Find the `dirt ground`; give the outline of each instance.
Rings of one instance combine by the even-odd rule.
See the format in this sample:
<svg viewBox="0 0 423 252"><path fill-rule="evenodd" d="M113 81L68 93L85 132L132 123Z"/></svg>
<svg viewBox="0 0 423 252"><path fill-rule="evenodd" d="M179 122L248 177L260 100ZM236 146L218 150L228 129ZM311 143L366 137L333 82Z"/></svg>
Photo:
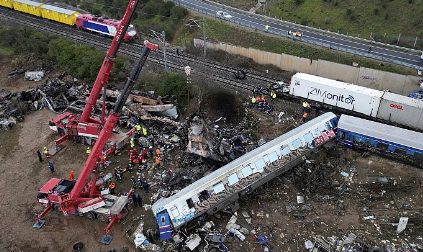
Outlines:
<svg viewBox="0 0 423 252"><path fill-rule="evenodd" d="M408 229L399 235L395 234L396 228L388 223L396 223L401 215L420 217L423 207L422 171L399 162L373 155L363 157L359 152L342 150L335 153L323 151L309 158L320 164L332 163L334 173L330 178L330 182L342 182L341 171L350 172L349 168L354 167L354 175L345 193L340 197L338 187L324 187L312 192L300 189L294 175L295 170L262 187L249 197L242 200L238 215L241 224L258 235L267 235L271 244L270 251L305 251L304 242L318 234L327 237L334 236L338 237L353 232L370 244L379 244L387 240L399 244L402 238L421 243L422 226L417 222L411 224ZM124 233L142 220L147 228L154 228L154 218L150 210L132 206L127 219L112 228L113 242L107 246L99 244L105 224L98 221L91 221L81 217L64 217L62 213L51 211L45 216L46 224L40 231L33 228L35 213L40 213L41 209L36 200L37 192L51 177L66 178L73 168L78 175L86 160L85 146L67 141L66 148L51 158L55 168L55 173L51 174L47 166L47 160L38 163L36 151L57 138L48 128L47 122L56 115L44 109L27 115L24 122L17 125L11 130L0 132L0 156L1 160L0 173L0 196L2 200L0 204L0 227L3 231L0 241L0 251L73 251L72 246L75 242L84 242L87 251L103 251L113 248L120 249L126 247L133 251L133 246ZM268 141L299 125L301 110L300 105L285 101L279 101L275 104L275 112L269 115L248 107L247 112L255 115L260 122L255 134ZM3 60L0 72L0 87L14 92L38 85L38 83L23 81L23 75L7 80L6 75L15 68L6 66ZM263 247L253 240L251 232L243 243L237 239L227 245L231 251L263 251ZM291 205L297 206L297 196L304 196L307 209L303 211L304 219L294 218L292 213L287 213L286 206ZM211 219L216 223L220 233L226 233L225 226L231 215L220 212ZM382 186L369 179L381 176L392 177L398 182L395 186ZM125 174L124 182L117 185L116 192L128 191L131 186L129 176ZM107 172L126 159L125 154L112 158L113 164ZM245 225L245 221L241 222L243 210L251 216L251 224ZM150 204L149 200L152 195L139 190L145 204ZM277 115L283 110L286 114L283 123L278 122ZM376 220L362 220L367 215L376 215ZM61 71L57 70L50 74L51 78ZM148 179L153 174L144 174ZM369 211L363 212L366 207Z"/></svg>

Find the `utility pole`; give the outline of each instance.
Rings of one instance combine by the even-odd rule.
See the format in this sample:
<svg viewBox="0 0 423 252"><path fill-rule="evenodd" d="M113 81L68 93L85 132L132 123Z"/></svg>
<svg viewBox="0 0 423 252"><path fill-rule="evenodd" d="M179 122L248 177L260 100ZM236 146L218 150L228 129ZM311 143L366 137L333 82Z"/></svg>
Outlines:
<svg viewBox="0 0 423 252"><path fill-rule="evenodd" d="M204 45L203 49L204 59L206 58L206 36L205 23L205 19L203 16L203 47Z"/></svg>
<svg viewBox="0 0 423 252"><path fill-rule="evenodd" d="M169 70L168 69L167 66L167 62L166 47L165 32L166 31L162 31L162 35L163 49L164 59L165 67L165 71Z"/></svg>

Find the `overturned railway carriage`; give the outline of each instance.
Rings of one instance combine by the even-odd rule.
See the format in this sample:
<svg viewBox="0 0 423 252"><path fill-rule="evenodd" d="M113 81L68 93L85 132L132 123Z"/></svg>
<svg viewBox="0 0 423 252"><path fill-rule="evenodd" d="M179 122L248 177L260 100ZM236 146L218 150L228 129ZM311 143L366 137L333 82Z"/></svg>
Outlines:
<svg viewBox="0 0 423 252"><path fill-rule="evenodd" d="M379 153L401 159L421 166L423 161L423 133L413 131L380 123L342 114L338 122L337 135L338 142L349 148L357 148Z"/></svg>
<svg viewBox="0 0 423 252"><path fill-rule="evenodd" d="M262 146L257 148L226 165L188 186L169 198L162 198L153 204L152 209L159 225L160 233L162 239L168 239L171 235L171 231L170 227L177 229L186 224L190 221L204 214L213 214L234 202L242 196L290 169L304 160L304 156L335 137L334 129L337 124L337 117L332 113L326 113L275 139Z"/></svg>

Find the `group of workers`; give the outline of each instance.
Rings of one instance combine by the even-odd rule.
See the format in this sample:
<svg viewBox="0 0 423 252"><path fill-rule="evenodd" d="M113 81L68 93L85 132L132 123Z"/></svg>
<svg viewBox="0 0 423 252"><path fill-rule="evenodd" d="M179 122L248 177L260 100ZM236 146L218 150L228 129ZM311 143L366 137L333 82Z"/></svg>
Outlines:
<svg viewBox="0 0 423 252"><path fill-rule="evenodd" d="M250 96L251 101L251 105L252 107L256 107L261 111L263 111L267 113L271 113L273 111L273 107L266 99L263 92L263 88L259 85L258 87L254 87L252 96ZM276 98L276 94L274 90L271 90L270 95L272 101L273 103Z"/></svg>
<svg viewBox="0 0 423 252"><path fill-rule="evenodd" d="M304 122L306 122L311 111L311 108L312 104L307 101L302 101L302 109L303 113L302 120ZM314 104L315 110L315 115L316 117L320 115L320 110L321 106L319 102L317 102Z"/></svg>

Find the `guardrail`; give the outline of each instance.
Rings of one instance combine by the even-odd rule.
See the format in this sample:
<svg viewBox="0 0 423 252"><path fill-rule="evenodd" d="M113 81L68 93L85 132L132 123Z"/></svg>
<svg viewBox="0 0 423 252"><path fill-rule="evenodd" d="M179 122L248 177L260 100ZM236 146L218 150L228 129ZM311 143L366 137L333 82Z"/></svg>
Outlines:
<svg viewBox="0 0 423 252"><path fill-rule="evenodd" d="M390 57L381 56L363 49L353 49L334 43L330 43L326 41L308 37L306 36L298 37L291 35L284 31L282 32L275 31L274 29L266 30L264 26L251 25L250 23L240 22L233 19L223 19L228 22L229 22L258 31L260 31L278 36L295 40L326 48L365 57L406 67L419 70L423 70L423 66L419 66L401 61ZM272 18L262 15L252 13L221 4L209 1L210 0L202 0L217 5L218 5L236 12L240 12L262 18L269 19L287 24L325 33L339 35L346 38L355 39L366 42L391 47L397 49L410 50L416 52L420 52L418 50L396 46L379 42L362 39L347 35L332 32L318 29L319 28L310 27ZM180 0L170 0L179 5L200 13L217 18L216 12L211 10L207 11L193 7Z"/></svg>

